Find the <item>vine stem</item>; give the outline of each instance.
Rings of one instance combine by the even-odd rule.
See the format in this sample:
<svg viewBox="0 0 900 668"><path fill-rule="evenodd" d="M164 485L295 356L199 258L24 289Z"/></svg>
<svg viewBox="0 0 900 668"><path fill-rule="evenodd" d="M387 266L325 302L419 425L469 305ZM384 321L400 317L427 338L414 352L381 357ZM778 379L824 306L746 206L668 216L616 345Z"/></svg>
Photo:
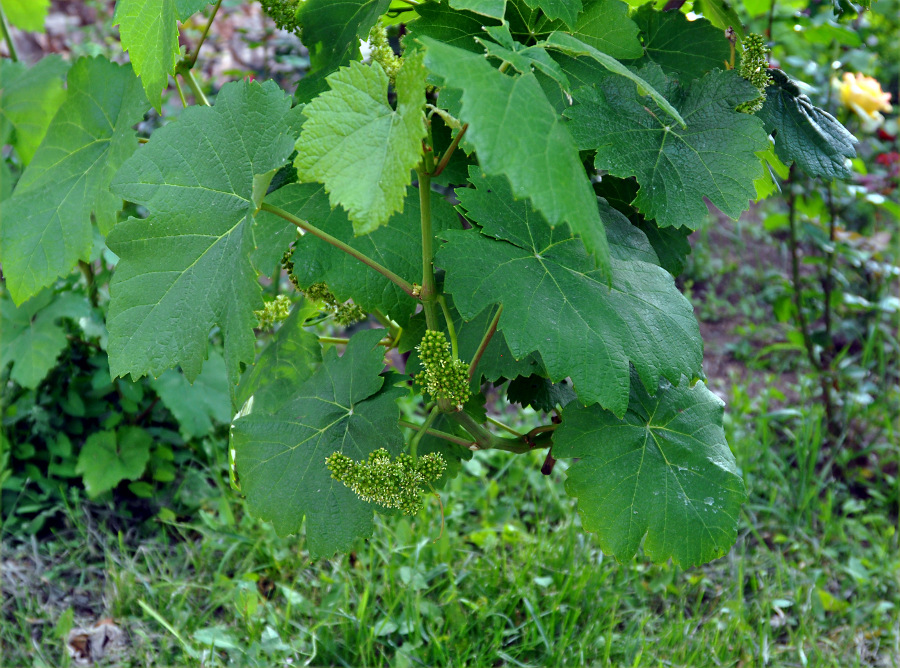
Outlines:
<svg viewBox="0 0 900 668"><path fill-rule="evenodd" d="M429 413L425 421L411 440L409 446L411 455L414 461L417 460L417 449L419 442L435 420L439 414L439 406L435 405Z"/></svg>
<svg viewBox="0 0 900 668"><path fill-rule="evenodd" d="M417 169L419 194L420 198L423 278L419 296L422 301L425 313L427 328L434 331L440 331L435 305L436 299L436 287L433 266L433 236L431 216L431 183L432 159L430 147L426 147L424 162Z"/></svg>
<svg viewBox="0 0 900 668"><path fill-rule="evenodd" d="M454 324L450 312L443 295L439 295L438 300L445 318L451 343L451 352L454 360L458 359L458 342Z"/></svg>
<svg viewBox="0 0 900 668"><path fill-rule="evenodd" d="M188 68L193 68L199 55L200 50L208 35L210 29L220 7L222 3L222 0L217 0L217 1L210 15L209 19L201 36L200 40L188 60Z"/></svg>
<svg viewBox="0 0 900 668"><path fill-rule="evenodd" d="M3 37L8 47L10 59L15 62L19 60L18 55L7 18L2 6L2 2L0 2L0 29L2 29Z"/></svg>
<svg viewBox="0 0 900 668"><path fill-rule="evenodd" d="M198 104L202 106L211 106L209 102L198 83L191 69L182 69L181 72L182 76L185 80L190 88Z"/></svg>
<svg viewBox="0 0 900 668"><path fill-rule="evenodd" d="M518 438L522 438L524 434L522 434L511 427L490 416L486 416L486 420L492 424L512 434Z"/></svg>
<svg viewBox="0 0 900 668"><path fill-rule="evenodd" d="M520 454L531 451L533 446L520 439L509 439L496 436L492 434L465 412L449 413L448 416L459 424L475 439L475 443L468 446L470 450L476 451L480 450L495 449Z"/></svg>
<svg viewBox="0 0 900 668"><path fill-rule="evenodd" d="M382 275L402 289L405 293L414 298L421 298L414 290L413 285L393 272L354 248L307 222L280 208L267 203L263 202L260 209L274 214L293 224L302 230L315 236L353 257Z"/></svg>
<svg viewBox="0 0 900 668"><path fill-rule="evenodd" d="M464 124L452 141L452 142L442 156L436 168L431 175L433 178L439 176L444 170L449 162L450 159L457 148L462 138L465 134L468 128L468 124Z"/></svg>
<svg viewBox="0 0 900 668"><path fill-rule="evenodd" d="M498 308L497 312L491 322L470 364L469 373L470 381L474 376L475 370L479 362L496 331L501 314L503 310L502 303Z"/></svg>
<svg viewBox="0 0 900 668"><path fill-rule="evenodd" d="M426 433L431 436L457 444L468 449L473 443L472 439L464 439L445 432L429 428L423 428L423 426L415 423L403 420L399 420L400 426Z"/></svg>
<svg viewBox="0 0 900 668"><path fill-rule="evenodd" d="M337 337L319 336L318 339L320 343L341 345L345 345L349 343L350 339L345 337ZM388 337L379 341L378 345L386 347L391 347L393 343L392 338Z"/></svg>

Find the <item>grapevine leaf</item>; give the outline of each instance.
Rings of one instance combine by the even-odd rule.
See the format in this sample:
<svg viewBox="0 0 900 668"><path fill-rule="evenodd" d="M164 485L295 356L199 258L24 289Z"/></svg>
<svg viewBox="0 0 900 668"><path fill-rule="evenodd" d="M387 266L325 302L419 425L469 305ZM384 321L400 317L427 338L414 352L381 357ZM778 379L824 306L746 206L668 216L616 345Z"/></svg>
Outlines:
<svg viewBox="0 0 900 668"><path fill-rule="evenodd" d="M67 97L55 115L40 146L19 181L12 197L5 202L0 220L0 252L7 286L14 301L19 304L71 270L78 260L89 260L93 241L91 221L92 211L102 233L107 233L113 226L122 200L108 192L108 185L119 166L134 152L137 142L132 126L141 120L147 107L147 101L129 66L119 66L101 58L81 58L69 70Z"/></svg>
<svg viewBox="0 0 900 668"><path fill-rule="evenodd" d="M314 558L350 548L355 538L371 534L373 525L373 506L363 501L341 483L331 478L324 460L337 450L355 460L364 460L373 449L384 448L397 455L404 441L398 425L399 409L395 399L407 391L390 386L383 388L384 349L379 344L384 330L366 330L352 337L341 358L333 347L325 353L323 366L298 388L295 397L274 414L252 412L233 423L233 440L238 471L251 513L272 523L280 535L298 532L305 516L308 549Z"/></svg>
<svg viewBox="0 0 900 668"><path fill-rule="evenodd" d="M774 83L766 88L766 102L757 114L768 130L774 134L776 155L787 164L794 162L810 176L831 179L837 178L846 179L851 175L850 160L856 156L855 144L857 140L844 126L828 113L812 104L808 97L801 94L799 88L780 70L770 69Z"/></svg>
<svg viewBox="0 0 900 668"><path fill-rule="evenodd" d="M16 307L7 296L0 297L0 363L0 370L12 363L10 378L21 386L31 389L35 389L55 365L59 355L68 345L65 329L57 322L61 318L75 318L88 317L90 313L86 301L72 294L56 297L48 289Z"/></svg>
<svg viewBox="0 0 900 668"><path fill-rule="evenodd" d="M184 21L194 14L204 9L210 2L210 0L175 0L176 9L177 15L180 21Z"/></svg>
<svg viewBox="0 0 900 668"><path fill-rule="evenodd" d="M369 235L356 238L345 212L340 209L332 209L322 187L314 184L292 184L273 193L267 201L309 222L370 257L408 281L420 280L422 247L419 197L415 190L408 196L402 212L394 215L388 223ZM303 289L323 280L340 301L351 299L368 313L378 309L402 324L413 314L419 302L380 274L344 252L308 233L297 241L293 256L294 274ZM461 228L456 213L442 198L434 197L432 201L432 225L435 232ZM263 224L271 214L263 212L259 218Z"/></svg>
<svg viewBox="0 0 900 668"><path fill-rule="evenodd" d="M15 133L13 144L23 164L27 165L33 157L48 128L53 117L67 95L62 85L69 65L55 54L42 59L29 68L22 64L3 59L0 63L0 126L7 124ZM5 135L6 129L2 128L0 135Z"/></svg>
<svg viewBox="0 0 900 668"><path fill-rule="evenodd" d="M534 9L541 9L548 18L552 20L562 19L570 28L575 25L578 15L582 10L582 4L581 0L525 0L525 4Z"/></svg>
<svg viewBox="0 0 900 668"><path fill-rule="evenodd" d="M422 4L415 9L419 18L409 24L410 35L403 40L408 49L413 41L422 37L428 37L443 43L481 54L482 50L476 42L475 38L484 36L485 18L470 12L453 10L444 3L429 3Z"/></svg>
<svg viewBox="0 0 900 668"><path fill-rule="evenodd" d="M393 109L388 100L389 78L378 63L367 66L354 62L327 78L331 90L320 95L304 108L305 122L296 149L298 153L295 163L299 179L307 182L316 181L324 184L333 206L340 205L347 210L356 234L368 234L386 222L395 211L402 211L406 189L411 181L411 172L419 161L426 130L423 109L425 89L425 74L421 54L413 54L405 59L396 80L397 108Z"/></svg>
<svg viewBox="0 0 900 668"><path fill-rule="evenodd" d="M123 49L129 52L129 57L135 72L141 79L148 99L157 110L161 111L161 94L168 86L168 77L175 74L175 65L180 56L178 36L176 0L117 0L112 25L118 25Z"/></svg>
<svg viewBox="0 0 900 668"><path fill-rule="evenodd" d="M638 185L634 179L622 179L608 175L595 185L595 191L617 210L627 217L630 222L644 233L656 253L660 265L676 277L684 270L687 256L692 252L688 238L691 232L690 228L658 227L655 221L646 219L632 204L638 192Z"/></svg>
<svg viewBox="0 0 900 668"><path fill-rule="evenodd" d="M552 226L566 223L579 235L599 266L604 269L608 266L608 248L603 227L599 219L595 199L575 146L565 124L550 104L533 74L509 77L490 66L483 56L445 45L428 38L422 38L427 48L426 63L450 87L462 90L462 119L469 124L467 139L476 148L481 168L490 175L504 174L511 181L513 193L521 197L530 197Z"/></svg>
<svg viewBox="0 0 900 668"><path fill-rule="evenodd" d="M548 379L538 375L533 375L528 377L519 376L511 381L507 390L507 397L508 401L548 413L575 400L576 395L571 386L565 379L555 384Z"/></svg>
<svg viewBox="0 0 900 668"><path fill-rule="evenodd" d="M536 211L525 200L516 200L502 179L472 179L477 189L457 189L457 195L469 218L481 224L483 230L449 231L441 235L449 242L437 252L436 263L447 270L444 289L453 295L456 307L464 318L472 318L490 305L500 303L504 308L498 325L516 358L538 351L552 382L571 377L581 401L588 404L597 402L621 416L628 405L629 361L635 365L645 386L655 389L661 376L677 381L683 373L692 378L700 369L702 350L698 326L689 303L676 288L672 278L663 268L642 261L618 259L627 249L618 247L611 255L611 283L594 269L579 240L570 237L565 227L550 230Z"/></svg>
<svg viewBox="0 0 900 668"><path fill-rule="evenodd" d="M698 381L692 388L685 378L675 387L664 381L652 397L637 381L631 384L631 401L623 418L595 406L583 407L573 403L563 410L561 426L553 433L553 455L559 459L578 458L567 471L566 491L578 500L578 510L586 530L597 533L602 550L620 560L632 558L643 541L644 552L656 563L670 559L682 566L696 565L722 556L735 541L738 512L746 493L722 427L723 402Z"/></svg>
<svg viewBox="0 0 900 668"><path fill-rule="evenodd" d="M684 14L678 11L655 11L652 5L648 4L641 7L633 17L643 35L644 57L633 64L642 66L648 62L655 62L668 74L685 83L697 78L716 68L722 68L730 58L730 47L723 30L714 26L707 19L688 20Z"/></svg>
<svg viewBox="0 0 900 668"><path fill-rule="evenodd" d="M582 42L614 58L637 58L642 54L641 45L638 38L639 30L637 24L628 16L628 5L618 0L600 0L589 3L570 33Z"/></svg>
<svg viewBox="0 0 900 668"><path fill-rule="evenodd" d="M740 17L735 10L727 0L697 0L697 7L702 15L723 32L729 28L734 30L739 40L743 40L744 32Z"/></svg>
<svg viewBox="0 0 900 668"><path fill-rule="evenodd" d="M704 196L729 217L736 219L755 196L754 180L763 174L755 152L766 148L768 142L761 121L753 116L734 111L737 105L758 96L758 90L733 71L711 73L691 84L676 103L687 123L685 130L667 122L632 93L620 78L606 77L599 85L580 89L574 94L578 104L564 113L572 119L571 128L582 149L596 149L595 166L619 177L635 176L641 187L633 204L645 215L661 226L698 228L709 215Z"/></svg>
<svg viewBox="0 0 900 668"><path fill-rule="evenodd" d="M44 24L50 5L50 0L3 0L3 9L10 23L23 31L30 32L44 32Z"/></svg>
<svg viewBox="0 0 900 668"><path fill-rule="evenodd" d="M391 0L343 0L339 3L332 0L307 0L301 4L298 19L302 29L302 42L308 48L310 56L310 69L298 85L296 96L298 102L307 102L327 89L326 77L339 67L347 65L352 61L359 58L359 39L365 39L377 19L388 9Z"/></svg>
<svg viewBox="0 0 900 668"><path fill-rule="evenodd" d="M656 104L683 127L686 125L684 120L678 111L652 86L645 79L631 71L616 59L577 39L566 33L554 32L548 38L545 43L547 47L559 50L571 56L588 56L612 73L630 80L635 83L641 95L649 95Z"/></svg>
<svg viewBox="0 0 900 668"><path fill-rule="evenodd" d="M151 437L146 431L138 427L125 427L116 431L103 431L92 434L88 437L80 451L75 471L83 476L85 488L88 494L92 498L112 489L123 480L135 480L142 475L150 458Z"/></svg>
<svg viewBox="0 0 900 668"><path fill-rule="evenodd" d="M118 225L108 239L108 245L120 258L111 286L111 301L108 319L110 367L113 376L157 374L180 363L187 379L194 382L206 354L209 330L217 324L223 331L229 380L236 383L240 365L254 360L256 316L252 312L262 306L257 274L248 257L254 247L252 221L256 205L252 200L254 175L263 174L283 164L290 154L300 116L274 82L260 84L243 81L223 85L214 107L189 107L176 122L155 131L149 143L122 166L111 187L120 196L144 206L151 212L148 220L132 219Z"/></svg>
<svg viewBox="0 0 900 668"><path fill-rule="evenodd" d="M218 352L212 351L201 372L193 383L189 383L182 373L171 368L150 383L162 402L177 420L186 439L199 438L205 436L211 432L216 424L227 424L232 417L228 378L224 360Z"/></svg>
<svg viewBox="0 0 900 668"><path fill-rule="evenodd" d="M487 40L479 41L485 49L488 55L509 63L520 73L528 73L535 69L557 81L563 90L570 91L571 86L566 75L558 63L540 46L531 46L527 47L513 40L506 25L498 27L489 27L484 30L499 43L492 42Z"/></svg>
<svg viewBox="0 0 900 668"><path fill-rule="evenodd" d="M475 13L493 18L502 20L505 12L506 0L450 0L450 5L453 9L460 10L469 10Z"/></svg>

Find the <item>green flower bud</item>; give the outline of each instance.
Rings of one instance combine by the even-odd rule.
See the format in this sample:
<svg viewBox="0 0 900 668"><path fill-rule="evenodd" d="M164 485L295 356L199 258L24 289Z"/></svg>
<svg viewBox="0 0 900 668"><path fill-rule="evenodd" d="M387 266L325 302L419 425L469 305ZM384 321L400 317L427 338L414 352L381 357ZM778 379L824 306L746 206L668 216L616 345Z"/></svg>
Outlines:
<svg viewBox="0 0 900 668"><path fill-rule="evenodd" d="M760 96L750 101L743 103L737 107L737 111L744 113L753 114L761 109L766 99L765 93L766 87L772 83L772 77L768 70L767 54L769 50L762 35L750 33L744 40L742 44L743 49L739 71L740 75L755 86L760 91Z"/></svg>

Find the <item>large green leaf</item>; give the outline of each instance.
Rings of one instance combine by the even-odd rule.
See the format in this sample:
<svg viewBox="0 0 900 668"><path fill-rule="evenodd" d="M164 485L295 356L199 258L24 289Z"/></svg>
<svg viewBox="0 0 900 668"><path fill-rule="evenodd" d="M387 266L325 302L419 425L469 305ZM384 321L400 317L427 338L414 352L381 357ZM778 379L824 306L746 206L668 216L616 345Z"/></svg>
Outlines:
<svg viewBox="0 0 900 668"><path fill-rule="evenodd" d="M216 424L228 424L232 416L228 377L224 360L220 354L213 350L194 382L190 383L180 371L169 369L150 383L162 402L179 423L182 433L187 439L204 437L211 432Z"/></svg>
<svg viewBox="0 0 900 668"><path fill-rule="evenodd" d="M256 272L248 258L254 247L252 222L258 203L253 200L254 175L265 174L284 164L291 153L300 118L299 110L292 110L289 98L271 81L262 85L244 81L227 84L220 90L214 107L190 107L183 112L179 120L156 131L140 152L122 166L111 187L120 196L145 206L150 214L147 220L132 219L120 224L108 239L109 246L120 258L111 287L111 303L108 317L110 366L113 376L158 374L179 363L189 381L196 379L207 351L209 329L218 324L225 338L225 357L231 383L238 380L240 364L254 361L256 318L253 311L263 306Z"/></svg>
<svg viewBox="0 0 900 668"><path fill-rule="evenodd" d="M54 115L67 96L63 86L68 64L55 54L42 59L31 67L5 59L0 62L0 137L11 129L15 134L10 143L14 146L23 164L27 165L33 157L47 130Z"/></svg>
<svg viewBox="0 0 900 668"><path fill-rule="evenodd" d="M636 207L660 226L686 226L695 230L706 220L708 213L705 197L727 215L735 220L755 197L754 180L762 175L762 168L755 152L766 148L768 141L761 121L752 115L735 112L735 106L759 96L757 89L733 71L711 73L691 84L674 102L688 126L683 129L672 123L657 109L635 95L631 86L617 77L606 77L597 86L581 88L574 96L578 104L564 113L572 120L570 127L581 149L596 149L595 166L620 177L635 176L641 187L634 202ZM642 72L649 70L658 72L658 65L648 65Z"/></svg>
<svg viewBox="0 0 900 668"><path fill-rule="evenodd" d="M147 101L129 66L115 65L102 58L81 58L69 70L67 98L56 113L39 148L18 183L12 197L4 203L0 227L0 252L7 286L14 301L19 304L71 270L78 260L89 260L93 242L91 222L92 212L102 233L107 233L114 225L122 200L109 192L108 186L117 169L135 150L137 142L132 126L141 120L147 107Z"/></svg>
<svg viewBox="0 0 900 668"><path fill-rule="evenodd" d="M115 431L107 431L95 432L88 437L80 451L76 467L76 473L82 474L86 490L89 496L94 497L115 487L123 480L135 480L143 474L150 457L150 448L153 440L146 431L138 427L125 427Z"/></svg>
<svg viewBox="0 0 900 668"><path fill-rule="evenodd" d="M332 478L324 460L337 450L354 460L364 460L373 449L384 448L393 454L398 454L404 441L397 423L400 416L396 398L407 390L383 385L384 350L379 344L384 330L366 330L353 336L341 358L333 347L325 353L323 366L297 389L290 402L273 414L252 412L233 423L233 438L237 468L250 511L255 515L271 522L280 535L298 532L305 515L307 544L311 557L328 556L336 551L349 549L357 537L370 535L373 524L373 506L363 501L341 483Z"/></svg>
<svg viewBox="0 0 900 668"><path fill-rule="evenodd" d="M453 9L462 10L469 10L478 14L502 20L505 12L506 0L450 0L450 5Z"/></svg>
<svg viewBox="0 0 900 668"><path fill-rule="evenodd" d="M851 175L850 160L856 156L855 144L857 140L840 122L823 110L814 106L807 96L801 94L799 88L780 70L772 69L773 84L766 88L766 101L757 114L768 130L774 134L776 155L787 164L794 162L810 176L830 179L839 178L846 179Z"/></svg>
<svg viewBox="0 0 900 668"><path fill-rule="evenodd" d="M179 17L175 0L117 0L112 25L118 25L123 49L129 52L129 57L135 72L141 79L148 99L157 110L161 111L161 94L168 86L168 77L175 74L175 66L180 56L177 21Z"/></svg>
<svg viewBox="0 0 900 668"><path fill-rule="evenodd" d="M21 30L31 32L35 31L44 32L44 24L50 5L50 0L3 0L3 9L10 23Z"/></svg>
<svg viewBox="0 0 900 668"><path fill-rule="evenodd" d="M483 228L443 233L448 243L437 252L436 263L447 271L444 285L464 318L473 318L488 306L499 303L504 307L498 326L517 359L537 350L552 381L571 377L582 403L599 403L621 416L627 408L630 382L629 363L634 364L645 386L655 389L661 376L677 381L683 373L692 378L699 372L703 349L692 307L676 288L672 276L659 266L642 261L620 259L630 254L629 246L616 246L611 256L611 282L595 269L579 240L571 237L564 226L551 231L527 201L514 199L503 179L473 179L477 189L457 189L457 194L470 219L477 221Z"/></svg>
<svg viewBox="0 0 900 668"><path fill-rule="evenodd" d="M633 16L643 36L643 47L645 54L635 65L654 61L667 73L685 83L697 78L716 68L722 69L730 58L730 47L723 30L716 27L705 19L688 20L684 14L678 11L656 11L652 4L645 4Z"/></svg>
<svg viewBox="0 0 900 668"><path fill-rule="evenodd" d="M259 356L254 365L246 370L235 393L235 406L242 408L253 397L253 411L275 413L292 398L294 390L309 378L321 363L321 346L316 335L304 328L306 321L319 311L319 307L314 302L302 302L294 307L291 313Z"/></svg>
<svg viewBox="0 0 900 668"><path fill-rule="evenodd" d="M563 422L553 435L553 455L560 459L577 458L567 471L566 491L578 500L578 510L586 530L597 533L602 550L620 560L632 558L642 543L646 556L659 563L671 558L676 564L690 567L722 556L734 542L740 505L745 499L744 487L722 427L723 402L698 381L692 388L685 378L675 387L664 381L652 397L639 383L634 382L627 412L621 419L597 406L583 407L573 403L563 410Z"/></svg>
<svg viewBox="0 0 900 668"><path fill-rule="evenodd" d="M579 235L599 266L607 268L608 250L604 230L597 211L596 202L575 145L563 121L550 104L533 74L509 77L490 66L483 56L445 45L428 38L422 38L427 48L426 63L448 86L462 90L462 119L469 124L467 140L476 148L481 168L488 174L507 176L516 196L530 198L552 226L566 223Z"/></svg>
<svg viewBox="0 0 900 668"><path fill-rule="evenodd" d="M360 251L410 282L421 282L422 268L422 240L418 191L412 190L401 213L395 214L388 223L369 235L356 237L344 210L331 208L322 187L314 184L291 184L273 193L267 201L305 220ZM297 241L293 258L295 275L302 288L323 280L340 301L351 299L368 312L379 310L402 324L413 314L419 303L390 281L346 253L308 233ZM432 200L432 226L435 233L462 227L455 212L442 198L435 196ZM265 223L272 214L262 212L259 223Z"/></svg>
<svg viewBox="0 0 900 668"><path fill-rule="evenodd" d="M50 290L46 290L16 307L5 294L0 299L0 371L12 363L10 379L22 386L31 389L36 388L54 366L59 355L68 345L65 328L57 322L62 318L76 319L90 316L90 310L85 298L71 293L55 297Z"/></svg>
<svg viewBox="0 0 900 668"><path fill-rule="evenodd" d="M419 162L426 130L423 109L425 98L425 72L420 54L414 54L405 59L396 79L395 87L397 98L396 111L388 100L389 77L377 63L367 66L354 62L327 78L331 90L320 95L304 108L305 121L296 149L295 164L300 181L324 183L333 207L340 204L347 211L357 234L368 234L387 222L393 213L402 210L407 186L411 183L411 172Z"/></svg>
<svg viewBox="0 0 900 668"><path fill-rule="evenodd" d="M309 49L310 69L298 85L296 97L299 102L307 102L328 88L324 78L339 67L359 58L359 40L367 37L369 31L390 4L390 0L307 0L302 3L298 18L302 28L302 42Z"/></svg>
<svg viewBox="0 0 900 668"><path fill-rule="evenodd" d="M526 5L534 9L541 9L548 18L552 20L561 20L571 27L575 25L578 15L582 9L582 4L581 0L525 0Z"/></svg>
<svg viewBox="0 0 900 668"><path fill-rule="evenodd" d="M409 36L404 40L408 49L413 40L423 37L428 37L443 43L478 53L483 51L475 40L484 36L483 25L492 25L496 22L487 20L482 16L466 11L451 9L446 3L429 2L422 4L415 9L420 18L409 23Z"/></svg>
<svg viewBox="0 0 900 668"><path fill-rule="evenodd" d="M614 58L626 59L640 57L642 52L638 35L639 31L638 27L628 14L628 5L618 0L597 0L590 2L578 19L571 33L581 41Z"/></svg>

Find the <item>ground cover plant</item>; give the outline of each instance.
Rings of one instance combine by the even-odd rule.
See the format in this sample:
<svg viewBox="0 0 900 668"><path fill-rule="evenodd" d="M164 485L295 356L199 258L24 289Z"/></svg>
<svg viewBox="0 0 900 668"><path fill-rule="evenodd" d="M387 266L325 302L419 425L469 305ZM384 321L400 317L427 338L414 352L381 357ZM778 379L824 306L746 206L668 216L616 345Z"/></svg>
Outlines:
<svg viewBox="0 0 900 668"><path fill-rule="evenodd" d="M745 30L726 6L628 7L622 3L318 3L265 5L273 20L308 46L308 72L285 93L271 81L236 81L213 89L198 80L201 47L228 5L174 2L160 13L133 2L117 2L114 18L129 58L44 59L31 67L3 60L4 184L0 236L4 278L4 536L55 531L63 510L82 503L78 489L107 507L100 515L120 537L117 547L67 516L111 563L137 563L129 545L154 530L121 522L155 515L188 542L171 551L218 575L201 587L229 592L201 609L129 592L129 575L113 566L112 615L150 619L169 635L139 630L148 653L260 664L288 655L324 663L446 662L467 635L463 609L478 609L477 593L514 589L492 639L472 650L508 662L640 661L652 639L667 638L652 660L698 662L714 633L676 644L697 623L686 620L672 635L616 616L622 598L583 617L561 613L587 604L566 592L606 586L611 571L589 570L578 583L536 571L567 572L578 556L601 569L641 552L661 567L623 566L615 582L632 588L646 571L673 584L687 567L721 557L739 536L739 555L764 570L773 566L771 540L797 521L822 530L812 511L834 513L827 481L875 466L889 486L896 455L880 446L894 429L888 403L897 395L889 292L897 274L889 253L865 243L890 205L891 182L841 185L865 168L854 137L805 95L803 82L768 62L797 46L777 39L777 7L767 13L769 40ZM706 360L692 305L679 291L707 290L709 271L687 243L692 229L727 230L751 202L782 191L787 204L782 224L765 218L768 232L788 235L792 271L764 285L761 301L737 301L797 327L760 357L803 352L817 382L789 390L826 407L782 426ZM715 620L716 633L743 631L742 642L716 649L717 660L735 661L794 651L800 662L883 659L896 585L879 579L863 596L879 602L864 622L880 633L847 652L817 639L829 612L844 612L836 570L808 579L794 563L775 568L806 594L806 602L768 595L771 633L742 615ZM416 594L406 601L362 580L362 597L334 593L308 599L283 583L299 576L285 560L330 557L338 550L352 553L338 568L382 569ZM450 582L451 554L464 540L478 558L500 549L516 576ZM866 521L848 530L868 545L848 576L867 584L872 563L891 570L889 528ZM692 605L676 595L674 605L696 620L724 604L715 574ZM354 606L352 625L288 640L322 611L343 615ZM784 456L790 474L753 451L775 438L796 441ZM801 494L768 535L772 502L789 488ZM745 582L741 563L726 608L767 586ZM707 385L728 391L743 414L730 417ZM31 603L12 595L9 609L16 620L36 617ZM751 359L757 328L747 322L739 354ZM69 632L77 606L54 622L60 639ZM624 606L666 606L673 600L638 597ZM253 544L262 549L235 566L230 555ZM815 546L798 559L847 556ZM325 561L301 577L334 579ZM545 551L553 527L566 549ZM138 573L142 583L185 575ZM54 560L76 548L53 540ZM743 421L758 412L763 428L748 431ZM534 592L557 592L544 611ZM438 611L461 595L459 615ZM708 202L722 212L709 227ZM852 492L841 512L858 512ZM271 523L279 539L248 516ZM863 448L844 447L863 432ZM358 62L361 37L370 55Z"/></svg>

